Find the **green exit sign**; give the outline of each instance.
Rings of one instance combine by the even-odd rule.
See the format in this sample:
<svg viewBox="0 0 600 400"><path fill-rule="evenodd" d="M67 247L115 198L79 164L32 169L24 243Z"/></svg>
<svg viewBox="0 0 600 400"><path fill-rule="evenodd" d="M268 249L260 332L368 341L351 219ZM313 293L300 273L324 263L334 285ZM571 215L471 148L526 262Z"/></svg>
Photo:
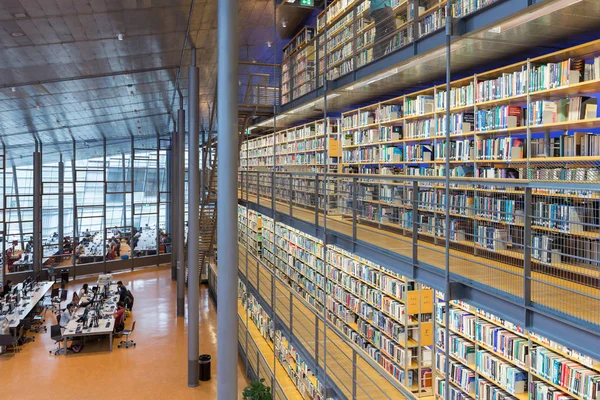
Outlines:
<svg viewBox="0 0 600 400"><path fill-rule="evenodd" d="M314 6L314 0L299 0L299 5L303 6L307 6L312 7Z"/></svg>

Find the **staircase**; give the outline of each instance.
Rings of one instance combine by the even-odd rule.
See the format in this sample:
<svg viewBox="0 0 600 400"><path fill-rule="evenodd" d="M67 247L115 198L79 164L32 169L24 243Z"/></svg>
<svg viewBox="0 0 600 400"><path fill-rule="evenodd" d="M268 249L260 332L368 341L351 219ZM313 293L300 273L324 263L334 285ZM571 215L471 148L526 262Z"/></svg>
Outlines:
<svg viewBox="0 0 600 400"><path fill-rule="evenodd" d="M199 217L199 272L200 282L206 280L203 276L206 270L205 265L209 257L213 256L216 239L217 217L217 152L216 145L212 141L212 135L209 135L209 139L205 148L208 150L203 153L204 160L202 165L206 165L204 172L205 192L201 199Z"/></svg>

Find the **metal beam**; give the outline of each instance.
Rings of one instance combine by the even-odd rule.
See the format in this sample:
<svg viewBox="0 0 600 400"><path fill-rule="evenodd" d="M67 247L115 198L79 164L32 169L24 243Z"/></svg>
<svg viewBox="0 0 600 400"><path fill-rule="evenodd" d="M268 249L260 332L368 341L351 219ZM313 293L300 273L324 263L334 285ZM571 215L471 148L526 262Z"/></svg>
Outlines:
<svg viewBox="0 0 600 400"><path fill-rule="evenodd" d="M188 206L188 298L188 386L193 387L198 386L199 376L198 358L199 354L199 273L198 265L199 245L198 241L199 231L199 188L197 183L199 176L199 70L196 64L196 49L192 48L192 64L188 70L189 97L188 104L189 121L188 125L189 145L188 167L189 175Z"/></svg>
<svg viewBox="0 0 600 400"><path fill-rule="evenodd" d="M218 55L217 118L219 129L218 157L217 216L217 257L219 264L219 275L217 293L219 301L219 311L217 315L217 332L218 344L217 351L219 358L216 375L226 379L219 379L217 383L218 400L234 400L238 399L237 376L237 342L238 338L237 303L237 285L238 251L232 251L226 244L237 236L237 190L238 124L238 51L230 51L238 47L238 0L221 0L218 5Z"/></svg>

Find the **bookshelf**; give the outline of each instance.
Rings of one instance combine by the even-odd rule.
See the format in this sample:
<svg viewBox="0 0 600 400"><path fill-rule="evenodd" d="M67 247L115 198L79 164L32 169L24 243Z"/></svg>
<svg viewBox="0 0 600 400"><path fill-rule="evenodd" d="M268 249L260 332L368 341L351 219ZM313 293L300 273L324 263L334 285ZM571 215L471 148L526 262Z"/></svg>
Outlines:
<svg viewBox="0 0 600 400"><path fill-rule="evenodd" d="M371 358L387 371L390 379L395 379L415 393L416 397L431 396L431 375L433 344L432 331L433 291L417 283L334 246L324 246L320 240L283 224L277 223L242 206L238 206L238 213L245 216L247 212L249 222L244 225L245 217L239 217L239 230L261 238L263 243L261 257L280 278L285 281L319 313L327 309L327 318L337 330L340 336L364 349L365 356ZM263 226L260 231L252 227Z"/></svg>
<svg viewBox="0 0 600 400"><path fill-rule="evenodd" d="M320 400L333 399L325 395L326 391L321 381L316 378L304 360L297 354L294 346L280 330L275 330L272 318L267 313L252 294L248 293L245 284L238 279L238 295L240 300L238 311L243 321L246 314L256 329L247 328L254 342L262 342L268 346L257 346L258 350L262 350L268 354L263 354L264 359L269 361L267 365L278 381L282 383L282 388L287 399ZM275 357L277 364L273 373L271 360ZM290 380L296 391L289 390L290 385L286 385ZM244 341L239 340L243 347ZM288 379L282 378L282 374Z"/></svg>
<svg viewBox="0 0 600 400"><path fill-rule="evenodd" d="M336 171L341 155L341 147L339 143L338 120L333 118L327 118L327 120L320 120L283 130L278 131L276 135L269 135L249 140L243 143L240 158L240 165L242 169L259 170L266 170L275 166L280 169L298 172L324 172L327 166L329 171ZM273 145L274 141L276 146L275 151L275 161L273 155ZM327 153L327 161L325 157Z"/></svg>
<svg viewBox="0 0 600 400"><path fill-rule="evenodd" d="M370 0L334 0L317 17L316 29L308 28L310 32L301 31L284 49L282 68L282 105L315 89L315 83L322 87L324 75L330 80L334 80L374 61L374 52L376 32L376 23L370 16ZM446 0L391 0L390 5L395 17L394 23L395 27L385 39L383 54L389 54L444 28L446 15ZM450 11L453 18L461 18L503 0L450 0ZM302 65L312 65L310 70L303 69Z"/></svg>
<svg viewBox="0 0 600 400"><path fill-rule="evenodd" d="M501 190L489 180L506 179L583 182L600 180L600 134L596 133L600 125L595 97L589 96L600 92L600 40L588 43L464 78L451 83L450 126L450 142L446 143L445 120L445 85L430 88L343 113L340 124L341 157L338 172L377 175L474 177L481 180L480 184L454 185L450 188L451 226L445 227L445 189L443 185L419 184L418 237L442 244L446 231L451 239L453 248L513 265L523 264L526 241L532 242L532 262L536 268L554 267L562 271L575 271L586 279L599 277L600 254L598 221L594 216L599 205L597 192L589 190L533 189L531 210L524 210L525 191L518 187L511 190ZM357 202L359 220L408 235L412 234L412 187L397 183L358 176L359 190ZM351 212L350 183L339 180L338 208ZM258 150L247 156L246 165L257 165L267 156ZM532 219L532 238L524 238L524 220L526 216ZM285 158L277 166L288 170ZM447 157L451 168L446 171ZM268 141L270 136L256 140Z"/></svg>
<svg viewBox="0 0 600 400"><path fill-rule="evenodd" d="M281 87L281 103L285 104L315 89L315 50L313 40L315 31L314 28L306 26L297 33L283 49Z"/></svg>
<svg viewBox="0 0 600 400"><path fill-rule="evenodd" d="M493 398L522 399L579 399L592 400L600 398L600 367L597 361L542 337L536 334L461 301L451 301L448 307L441 293L436 292L435 300L436 374L436 397L444 398L445 360L449 356L450 372L449 380L451 384L452 398L488 399ZM449 355L445 354L445 313L449 313Z"/></svg>

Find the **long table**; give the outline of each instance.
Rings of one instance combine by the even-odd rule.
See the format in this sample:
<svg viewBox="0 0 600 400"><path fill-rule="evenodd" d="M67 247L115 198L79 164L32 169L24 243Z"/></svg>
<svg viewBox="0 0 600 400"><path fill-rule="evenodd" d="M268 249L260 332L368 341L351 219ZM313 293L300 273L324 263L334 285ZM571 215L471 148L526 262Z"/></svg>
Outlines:
<svg viewBox="0 0 600 400"><path fill-rule="evenodd" d="M13 329L18 327L22 320L28 316L37 304L46 294L52 287L55 283L47 281L48 282L41 282L35 285L32 291L28 293L29 297L28 299L22 298L15 308L14 312L4 316L8 321L8 328ZM3 309L9 305L3 302L0 305ZM22 288L22 284L15 285L20 292Z"/></svg>
<svg viewBox="0 0 600 400"><path fill-rule="evenodd" d="M76 317L69 321L63 333L64 344L66 349L68 339L69 341L79 337L102 336L107 335L109 338L109 351L112 351L113 339L113 333L115 325L114 311L116 310L116 306L119 297L116 293L117 284L111 284L109 290L111 292L109 299L104 302L102 309L102 318L100 319L98 327L89 326L84 330L82 322L77 322L79 318L86 311L81 307L77 312ZM88 316L89 321L94 315L95 311L89 311ZM82 298L81 302L89 301L89 298ZM66 356L68 352L65 351Z"/></svg>

